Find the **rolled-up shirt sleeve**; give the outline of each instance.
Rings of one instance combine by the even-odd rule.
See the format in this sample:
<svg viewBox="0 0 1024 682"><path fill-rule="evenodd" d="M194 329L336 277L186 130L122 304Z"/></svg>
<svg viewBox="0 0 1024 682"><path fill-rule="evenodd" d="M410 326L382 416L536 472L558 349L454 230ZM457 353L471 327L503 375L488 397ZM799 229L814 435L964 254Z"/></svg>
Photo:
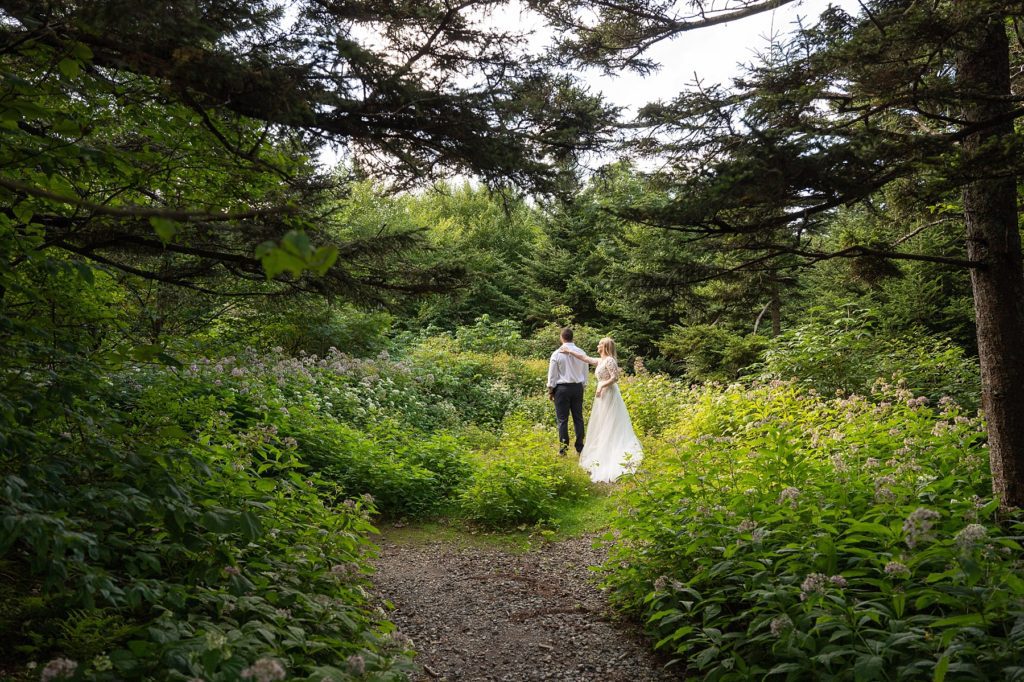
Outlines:
<svg viewBox="0 0 1024 682"><path fill-rule="evenodd" d="M547 381L547 386L549 389L555 387L557 382L557 365L556 358L553 354L549 361L549 365Z"/></svg>

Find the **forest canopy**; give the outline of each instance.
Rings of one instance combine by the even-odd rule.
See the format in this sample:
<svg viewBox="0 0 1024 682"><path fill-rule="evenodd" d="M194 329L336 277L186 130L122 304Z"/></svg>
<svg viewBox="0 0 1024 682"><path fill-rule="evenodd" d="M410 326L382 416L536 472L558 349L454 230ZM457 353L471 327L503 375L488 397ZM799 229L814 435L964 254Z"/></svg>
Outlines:
<svg viewBox="0 0 1024 682"><path fill-rule="evenodd" d="M282 667L305 679L396 679L411 668L412 648L377 610L368 590L374 519L453 519L479 529L541 528L595 492L576 465L556 457L541 367L567 324L589 353L605 335L616 339L628 406L649 454L642 474L621 484L621 537L606 576L622 609L643 615L649 633L694 673L746 680L777 672L881 680L886 665L934 679L1019 675L1021 596L1018 508L1024 506L1024 280L1020 220L1024 101L1023 8L1014 0L864 0L854 12L832 5L769 42L731 83L689 89L622 111L585 82L588 71L653 73L652 48L699 30L771 11L793 0L448 2L0 0L0 645L0 675L47 678L229 680ZM886 646L835 625L847 617L888 630ZM771 593L737 616L717 606ZM808 560L777 561L793 542ZM746 565L717 552L749 553ZM755 453L731 470L737 452Z"/></svg>

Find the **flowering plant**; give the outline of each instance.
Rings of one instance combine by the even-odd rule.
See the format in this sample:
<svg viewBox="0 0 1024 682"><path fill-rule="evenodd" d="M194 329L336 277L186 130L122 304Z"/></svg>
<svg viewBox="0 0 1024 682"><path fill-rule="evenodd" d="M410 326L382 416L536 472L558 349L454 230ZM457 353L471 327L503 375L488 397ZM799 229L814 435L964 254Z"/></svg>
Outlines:
<svg viewBox="0 0 1024 682"><path fill-rule="evenodd" d="M679 421L648 447L641 470L624 488L605 580L620 607L641 612L659 648L668 650L702 679L747 679L779 675L792 679L1017 679L1024 675L1017 653L1024 642L1024 586L1020 540L1024 527L1019 517L1000 513L992 499L982 423L947 398L934 405L904 388L879 384L871 399L858 396L826 398L784 381L761 385L693 388Z"/></svg>

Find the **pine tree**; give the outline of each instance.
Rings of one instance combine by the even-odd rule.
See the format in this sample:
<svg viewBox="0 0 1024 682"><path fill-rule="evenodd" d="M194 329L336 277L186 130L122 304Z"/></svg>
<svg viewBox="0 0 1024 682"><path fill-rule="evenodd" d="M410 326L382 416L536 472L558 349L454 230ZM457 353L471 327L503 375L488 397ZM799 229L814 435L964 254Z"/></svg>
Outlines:
<svg viewBox="0 0 1024 682"><path fill-rule="evenodd" d="M658 137L642 148L670 161L674 168L656 179L669 188L658 203L629 207L624 213L636 220L709 240L713 248L733 248L748 255L743 267L760 268L787 257L810 263L838 257L874 260L910 259L967 268L971 271L982 378L982 401L988 423L994 492L1005 506L1024 506L1024 273L1017 213L1017 177L1022 172L1024 139L1014 126L1023 114L1020 83L1011 79L1011 47L1008 31L1024 14L1022 3L1000 0L915 2L911 0L864 0L862 15L854 17L832 6L815 24L778 43L732 87L697 88L641 110L637 126L657 127ZM614 68L652 69L643 52L653 44L696 28L774 8L785 1L667 2L556 2L547 13L566 30L566 57ZM868 200L897 181L911 185L921 201L937 206L958 202L964 219L961 256L916 253L892 243L859 243L830 252L816 247L815 239L837 207Z"/></svg>

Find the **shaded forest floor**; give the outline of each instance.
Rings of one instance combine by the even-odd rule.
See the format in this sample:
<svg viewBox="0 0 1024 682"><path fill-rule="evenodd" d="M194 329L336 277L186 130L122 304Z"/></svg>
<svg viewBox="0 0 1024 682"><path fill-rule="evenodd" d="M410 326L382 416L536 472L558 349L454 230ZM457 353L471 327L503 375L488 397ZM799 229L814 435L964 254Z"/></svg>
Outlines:
<svg viewBox="0 0 1024 682"><path fill-rule="evenodd" d="M589 567L602 563L604 551L593 546L594 535L588 534L526 548L460 538L450 533L430 533L417 529L385 528L380 542L381 555L377 560L375 581L379 594L396 606L390 617L402 632L414 639L421 671L416 680L473 680L490 681L551 680L643 682L680 679L680 673L664 669L665 661L654 656L636 624L616 620Z"/></svg>

